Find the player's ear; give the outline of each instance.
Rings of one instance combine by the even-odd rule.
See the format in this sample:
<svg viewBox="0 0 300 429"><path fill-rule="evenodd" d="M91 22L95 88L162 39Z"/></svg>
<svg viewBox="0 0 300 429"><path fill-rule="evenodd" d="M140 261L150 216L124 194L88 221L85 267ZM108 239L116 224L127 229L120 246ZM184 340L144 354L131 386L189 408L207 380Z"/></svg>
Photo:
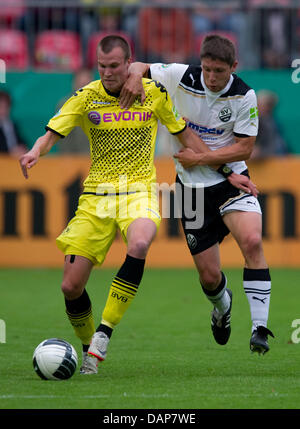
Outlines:
<svg viewBox="0 0 300 429"><path fill-rule="evenodd" d="M238 62L236 59L233 64L231 69L233 69L230 71L235 72L238 64Z"/></svg>

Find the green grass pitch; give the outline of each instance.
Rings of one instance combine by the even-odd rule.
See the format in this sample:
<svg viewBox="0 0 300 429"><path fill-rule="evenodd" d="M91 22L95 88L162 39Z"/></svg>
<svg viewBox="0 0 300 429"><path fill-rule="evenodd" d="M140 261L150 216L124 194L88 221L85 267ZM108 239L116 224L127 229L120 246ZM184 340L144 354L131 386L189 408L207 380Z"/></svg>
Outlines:
<svg viewBox="0 0 300 429"><path fill-rule="evenodd" d="M43 339L54 337L60 337L72 343L76 349L81 362L81 347L65 315L63 298L60 288L62 270L32 269L20 270L0 269L0 319L4 320L6 327L6 342L0 343L0 409L286 409L299 408L300 374L299 356L300 344L291 341L292 321L300 318L300 269L272 269L272 291L269 324L275 335L275 339L270 338L270 352L263 356L250 353L249 344L251 323L248 302L242 286L242 269L225 269L229 285L233 291L232 332L229 343L225 346L219 346L214 342L210 327L210 317L211 305L204 296L198 282L196 271L191 269L167 270L146 269L143 280L135 300L113 335L109 346L107 360L101 364L97 375L84 376L79 374L79 367L71 379L64 381L43 381L35 374L32 364L32 355L35 348ZM117 270L97 269L92 272L87 289L92 299L95 323L99 323L111 280Z"/></svg>

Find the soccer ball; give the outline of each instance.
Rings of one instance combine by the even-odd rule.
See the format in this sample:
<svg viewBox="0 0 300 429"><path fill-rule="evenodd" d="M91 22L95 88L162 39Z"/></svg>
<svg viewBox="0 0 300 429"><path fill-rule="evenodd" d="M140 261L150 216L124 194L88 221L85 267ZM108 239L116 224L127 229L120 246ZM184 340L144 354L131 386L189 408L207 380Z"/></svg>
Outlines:
<svg viewBox="0 0 300 429"><path fill-rule="evenodd" d="M56 338L50 338L52 339L47 339L41 342L36 348L33 355L33 367L40 378L47 380L64 380L70 378L74 373L77 367L78 359L76 351L71 344L64 340Z"/></svg>

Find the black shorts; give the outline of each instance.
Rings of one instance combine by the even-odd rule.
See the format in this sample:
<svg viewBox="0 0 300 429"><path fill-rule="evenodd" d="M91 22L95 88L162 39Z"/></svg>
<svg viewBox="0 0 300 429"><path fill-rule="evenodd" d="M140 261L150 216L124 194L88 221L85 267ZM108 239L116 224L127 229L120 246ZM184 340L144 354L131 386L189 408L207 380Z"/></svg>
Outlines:
<svg viewBox="0 0 300 429"><path fill-rule="evenodd" d="M197 217L191 218L187 209L187 204L191 204L192 210L196 211L196 201L197 189L185 187L177 175L176 182L181 188L181 201L178 201L181 216L181 220L188 247L193 256L209 248L217 243L221 243L225 236L230 232L224 223L220 211L220 207L225 203L232 198L237 197L241 194L240 190L236 188L226 180L218 184L204 188L204 198L202 210L202 225L197 229L189 227ZM248 169L241 174L248 175ZM186 202L184 196L186 193ZM244 195L249 197L249 194Z"/></svg>

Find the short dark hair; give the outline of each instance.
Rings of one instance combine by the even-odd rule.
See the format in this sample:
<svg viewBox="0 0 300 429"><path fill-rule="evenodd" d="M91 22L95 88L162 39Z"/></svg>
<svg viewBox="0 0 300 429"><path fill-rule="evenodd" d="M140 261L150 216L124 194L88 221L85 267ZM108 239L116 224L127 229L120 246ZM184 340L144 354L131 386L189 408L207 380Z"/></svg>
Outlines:
<svg viewBox="0 0 300 429"><path fill-rule="evenodd" d="M124 57L125 61L129 59L131 56L131 49L129 44L126 39L118 35L108 35L110 36L106 36L99 42L98 47L99 48L105 53L109 53L116 47L120 47L124 53Z"/></svg>
<svg viewBox="0 0 300 429"><path fill-rule="evenodd" d="M234 63L236 59L235 47L231 40L226 38L219 35L213 34L205 37L204 41L202 42L200 54L200 59L206 58L208 57L214 60L220 60L226 63L231 67Z"/></svg>

